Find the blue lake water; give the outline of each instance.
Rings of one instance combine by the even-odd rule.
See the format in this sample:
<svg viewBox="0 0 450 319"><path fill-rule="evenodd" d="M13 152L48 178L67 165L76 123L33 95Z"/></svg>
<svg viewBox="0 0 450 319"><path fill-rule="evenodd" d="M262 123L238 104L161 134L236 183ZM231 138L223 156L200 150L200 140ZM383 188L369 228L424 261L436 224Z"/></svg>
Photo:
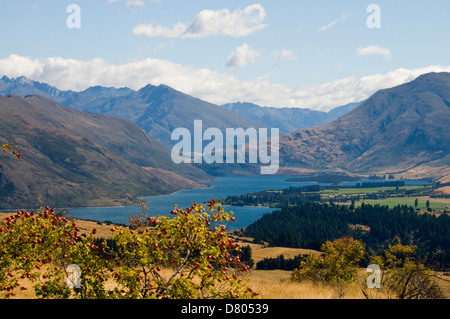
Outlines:
<svg viewBox="0 0 450 319"><path fill-rule="evenodd" d="M191 206L193 202L203 203L214 198L225 197L229 195L236 195L265 190L277 190L287 188L290 186L298 187L317 183L289 182L285 181L295 176L284 176L262 175L260 176L241 176L219 177L215 181L204 183L211 186L210 188L189 190L180 191L169 195L146 197L144 198L148 203L149 210L148 215L153 216L159 215L164 216L171 216L170 213L176 203L179 208L184 209ZM114 223L127 224L130 214L136 215L140 213L141 209L137 206L129 206L125 207L76 208L70 209L74 217L98 221L102 222L108 220ZM264 207L248 207L226 206L224 210L233 212L237 222L230 222L227 226L229 230L245 227L259 219L266 213L274 211L275 209ZM408 180L405 185L426 185L430 182ZM355 182L351 183L342 183L349 185L358 183ZM372 180L365 180L359 182L369 182Z"/></svg>
<svg viewBox="0 0 450 319"><path fill-rule="evenodd" d="M148 215L153 216L159 215L164 216L171 216L170 213L176 203L179 208L184 209L191 206L193 202L202 203L210 200L214 198L225 197L229 195L238 195L246 193L272 189L274 190L287 188L290 186L299 186L315 184L315 183L286 182L286 180L294 176L284 176L263 175L259 176L241 176L219 177L214 181L206 183L212 187L211 188L180 191L169 195L146 197L144 198L148 203L149 210ZM70 210L75 218L88 219L102 222L108 220L116 223L127 224L130 214L139 214L142 210L136 206L129 206L125 207L76 208ZM227 224L228 230L245 227L262 217L266 213L274 211L275 209L260 207L246 207L226 206L224 210L233 212L237 222Z"/></svg>

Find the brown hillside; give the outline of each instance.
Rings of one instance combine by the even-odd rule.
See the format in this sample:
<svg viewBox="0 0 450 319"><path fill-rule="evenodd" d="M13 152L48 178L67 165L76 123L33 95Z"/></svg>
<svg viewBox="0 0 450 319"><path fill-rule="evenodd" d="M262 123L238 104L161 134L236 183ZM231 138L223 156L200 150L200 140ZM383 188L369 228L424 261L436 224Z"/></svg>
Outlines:
<svg viewBox="0 0 450 319"><path fill-rule="evenodd" d="M13 208L34 207L39 195L48 206L85 206L93 203L100 198L100 204L111 203L131 204L137 196L164 194L186 188L205 187L178 176L177 172L191 178L207 178L206 174L197 169L186 166L176 166L170 159L169 151L131 122L126 120L88 113L69 108L38 96L32 96L24 98L18 96L0 97L0 141L12 140L23 155L21 161L7 153L0 153L0 208ZM150 170L143 167L152 167L156 169Z"/></svg>
<svg viewBox="0 0 450 319"><path fill-rule="evenodd" d="M450 133L447 126L450 121L450 73L431 73L420 77L414 81L394 88L379 91L358 107L330 124L301 130L282 136L280 143L281 148L280 153L282 166L301 169L328 170L341 170L352 173L407 172L417 170L425 170L428 177L441 177L444 171L450 169Z"/></svg>

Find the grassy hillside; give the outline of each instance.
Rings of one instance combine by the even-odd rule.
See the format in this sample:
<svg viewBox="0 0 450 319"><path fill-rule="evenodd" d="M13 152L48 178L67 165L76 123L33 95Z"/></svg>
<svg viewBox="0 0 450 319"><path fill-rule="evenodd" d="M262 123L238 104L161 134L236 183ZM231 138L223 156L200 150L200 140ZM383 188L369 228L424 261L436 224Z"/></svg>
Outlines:
<svg viewBox="0 0 450 319"><path fill-rule="evenodd" d="M301 169L346 171L353 173L365 174L394 173L411 174L438 178L448 173L450 166L449 158L450 148L448 124L450 120L450 73L431 73L419 77L414 81L392 88L378 91L359 106L330 124L296 131L281 137L280 146L281 165Z"/></svg>
<svg viewBox="0 0 450 319"><path fill-rule="evenodd" d="M209 178L203 171L186 165L175 165L171 160L169 151L131 122L126 120L83 112L64 106L38 96L32 96L24 98L18 96L0 97L0 141L12 140L23 155L21 160L2 152L0 156L0 184L1 208L12 208L34 207L40 195L44 202L56 207L67 206L77 206L125 204L133 203L136 197L143 196L165 194L186 188L205 187L192 181Z"/></svg>
<svg viewBox="0 0 450 319"><path fill-rule="evenodd" d="M267 299L335 299L337 296L335 290L328 286L309 283L295 283L290 281L291 271L275 270L251 270L245 277L248 281L248 285L259 294L258 298ZM268 247L264 245L250 243L254 240L250 238L232 236L235 240L239 239L240 246L250 245L252 249L252 257L256 262L265 258L272 258L281 255L290 258L300 254L320 254L316 251L303 249L295 249L283 247ZM105 223L75 219L74 220L80 229L80 233L87 232L93 228L97 229L97 237L108 239L112 237L111 229L113 225ZM33 293L32 284L27 280L19 280L19 282L24 289L13 298L18 299L24 299L35 298ZM363 299L365 298L361 291L361 286L358 284L354 284L349 289L346 295L346 299ZM447 298L450 298L450 281L438 280ZM364 282L367 277L366 269L361 269L359 274L360 278L360 282ZM0 219L3 219L10 215L6 213L0 213ZM449 278L440 273L439 275L444 279ZM378 298L384 298L381 294Z"/></svg>

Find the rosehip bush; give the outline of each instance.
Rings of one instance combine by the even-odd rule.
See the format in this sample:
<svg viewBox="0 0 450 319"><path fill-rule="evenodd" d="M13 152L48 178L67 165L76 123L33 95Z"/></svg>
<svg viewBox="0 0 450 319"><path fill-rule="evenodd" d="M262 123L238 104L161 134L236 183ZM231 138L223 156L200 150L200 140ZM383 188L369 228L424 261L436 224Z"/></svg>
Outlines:
<svg viewBox="0 0 450 319"><path fill-rule="evenodd" d="M68 298L73 293L66 283L67 274L66 270L69 265L76 264L82 267L85 284L75 292L87 298L104 296L104 291L100 280L93 280L86 268L90 266L94 269L94 276L105 269L105 264L99 254L88 249L89 241L93 240L92 235L88 237L80 237L79 230L75 223L64 217L56 216L54 210L47 207L35 212L19 211L14 215L7 217L5 221L0 222L0 286L3 290L4 297L14 296L17 289L24 289L17 284L17 278L28 279L33 283L36 296L47 298ZM7 278L3 274L7 271L9 275Z"/></svg>
<svg viewBox="0 0 450 319"><path fill-rule="evenodd" d="M59 261L61 252L65 249L67 240L73 241L73 234L68 227L61 225L55 216L54 211L47 207L37 212L33 211L29 213L25 211L19 211L14 215L7 217L5 221L0 222L0 268L3 272L8 271L9 278L0 275L0 285L6 298L15 294L14 290L19 289L19 285L11 283L17 281L17 277L24 279L27 278L33 282L38 282L45 277L47 279L54 279L53 275L48 277L47 270L56 266Z"/></svg>
<svg viewBox="0 0 450 319"><path fill-rule="evenodd" d="M234 218L215 202L211 201L206 207L195 203L185 210L175 208L172 212L173 217L154 217L140 218L140 223L132 228L113 226L111 230L116 248L111 250L106 241L99 243L95 237L96 229L89 230L87 234L80 234L80 230L74 222L55 213L54 209L42 208L36 212L19 211L0 223L0 297L13 297L21 287L20 280L31 280L36 297L47 298L204 298L250 298L258 295L246 286L241 274L250 268L241 263L237 253L241 252L238 244L234 242L227 236L225 224ZM72 289L67 286L68 265L78 265L80 272L80 287Z"/></svg>
<svg viewBox="0 0 450 319"><path fill-rule="evenodd" d="M155 298L246 298L256 296L244 284L241 273L250 269L234 256L232 251L241 252L239 245L227 236L225 223L229 222L232 218L231 214L225 212L221 206L212 201L205 207L195 203L185 210L175 208L171 213L175 218L163 217L153 218L149 217L145 223L146 229L140 232L128 230L118 227L112 229L118 248L116 258L118 262L116 267L118 286L114 289L115 296L126 297ZM162 269L167 269L163 274Z"/></svg>

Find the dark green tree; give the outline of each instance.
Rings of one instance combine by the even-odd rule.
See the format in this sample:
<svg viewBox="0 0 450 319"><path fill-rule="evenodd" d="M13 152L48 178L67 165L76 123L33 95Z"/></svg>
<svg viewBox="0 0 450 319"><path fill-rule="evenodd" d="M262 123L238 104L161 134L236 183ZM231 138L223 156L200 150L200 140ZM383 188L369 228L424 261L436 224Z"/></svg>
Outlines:
<svg viewBox="0 0 450 319"><path fill-rule="evenodd" d="M242 252L240 257L241 261L242 262L252 268L254 264L254 262L252 258L252 250L250 246L248 245L243 247L242 248Z"/></svg>

